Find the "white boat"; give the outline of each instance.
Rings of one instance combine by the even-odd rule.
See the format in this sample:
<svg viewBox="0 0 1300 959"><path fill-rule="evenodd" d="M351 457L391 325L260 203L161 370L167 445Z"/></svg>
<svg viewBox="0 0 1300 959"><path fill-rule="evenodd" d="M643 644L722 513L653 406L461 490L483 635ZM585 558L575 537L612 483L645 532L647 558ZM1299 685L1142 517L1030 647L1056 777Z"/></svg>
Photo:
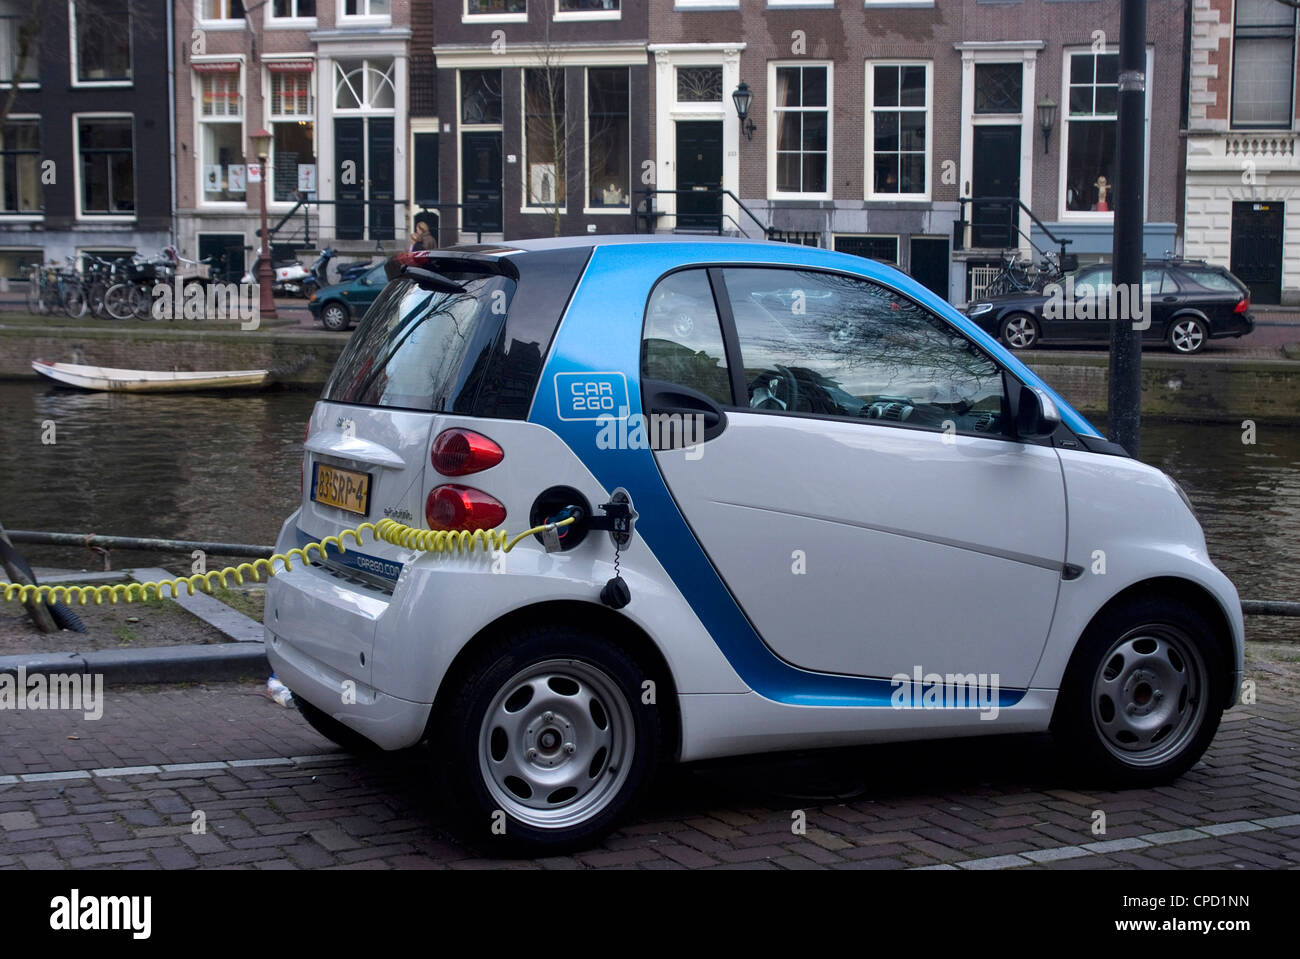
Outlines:
<svg viewBox="0 0 1300 959"><path fill-rule="evenodd" d="M37 359L32 361L32 367L36 372L61 384L87 390L123 392L174 392L227 389L247 389L265 386L273 377L269 370L204 371L161 371L108 368L96 366L49 362Z"/></svg>

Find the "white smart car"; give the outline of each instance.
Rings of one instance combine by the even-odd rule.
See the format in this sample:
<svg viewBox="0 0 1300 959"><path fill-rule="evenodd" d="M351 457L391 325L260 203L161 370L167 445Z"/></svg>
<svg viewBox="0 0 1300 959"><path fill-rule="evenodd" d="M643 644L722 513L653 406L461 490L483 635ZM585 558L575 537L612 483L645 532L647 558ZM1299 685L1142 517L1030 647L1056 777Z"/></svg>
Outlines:
<svg viewBox="0 0 1300 959"><path fill-rule="evenodd" d="M470 837L538 851L592 841L623 818L662 764L773 750L1052 729L1101 780L1143 786L1177 777L1199 759L1237 695L1243 660L1243 616L1234 586L1212 563L1191 505L1171 478L1126 456L991 337L933 294L889 267L848 255L769 242L587 237L403 254L388 263L389 284L358 325L313 412L305 445L302 504L281 529L280 553L387 518L391 543L365 530L271 580L265 618L268 658L315 728L346 747L396 750L428 740L443 784ZM508 552L482 534L460 551L446 549L455 531L533 531Z"/></svg>

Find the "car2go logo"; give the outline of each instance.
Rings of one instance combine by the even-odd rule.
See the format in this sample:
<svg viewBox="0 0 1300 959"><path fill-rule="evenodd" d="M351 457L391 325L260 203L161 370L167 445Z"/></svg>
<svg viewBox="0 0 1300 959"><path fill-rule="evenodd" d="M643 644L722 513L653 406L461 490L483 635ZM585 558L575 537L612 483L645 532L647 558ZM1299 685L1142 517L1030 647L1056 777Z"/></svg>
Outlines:
<svg viewBox="0 0 1300 959"><path fill-rule="evenodd" d="M629 405L626 375L620 372L590 372L586 373L556 373L555 378L558 417L562 420L596 420L604 416L620 415L626 418Z"/></svg>

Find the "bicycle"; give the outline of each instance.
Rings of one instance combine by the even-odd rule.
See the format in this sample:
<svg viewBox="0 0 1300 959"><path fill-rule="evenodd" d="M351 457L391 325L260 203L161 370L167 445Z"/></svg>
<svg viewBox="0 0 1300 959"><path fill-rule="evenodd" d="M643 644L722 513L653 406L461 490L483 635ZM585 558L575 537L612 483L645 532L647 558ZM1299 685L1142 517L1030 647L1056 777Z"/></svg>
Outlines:
<svg viewBox="0 0 1300 959"><path fill-rule="evenodd" d="M1046 284L1060 279L1062 275L1059 256L1051 252L1043 253L1041 265L1035 265L1031 259L1019 259L1017 251L1009 251L1001 265L1001 269L985 287L982 296L992 296L1021 292L1040 292Z"/></svg>
<svg viewBox="0 0 1300 959"><path fill-rule="evenodd" d="M32 264L28 269L27 304L33 314L48 315L61 310L70 318L78 318L84 315L87 309L86 292L79 275L73 266L73 258L68 256L69 266L60 268L57 264Z"/></svg>
<svg viewBox="0 0 1300 959"><path fill-rule="evenodd" d="M138 255L117 261L117 268L123 278L107 290L104 303L106 312L114 319L125 320L135 317L143 320L152 319L152 291L156 283L170 283L175 267L174 261L169 257L146 259Z"/></svg>

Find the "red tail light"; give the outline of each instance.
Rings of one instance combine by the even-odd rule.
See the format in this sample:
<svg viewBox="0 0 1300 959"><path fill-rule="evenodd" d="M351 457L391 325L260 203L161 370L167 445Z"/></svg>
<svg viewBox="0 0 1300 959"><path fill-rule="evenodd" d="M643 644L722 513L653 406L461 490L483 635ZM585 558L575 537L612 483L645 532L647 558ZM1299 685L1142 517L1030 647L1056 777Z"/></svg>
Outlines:
<svg viewBox="0 0 1300 959"><path fill-rule="evenodd" d="M504 453L500 446L487 437L473 431L457 428L443 431L436 439L431 454L432 465L440 473L446 476L463 476L491 468L503 460Z"/></svg>
<svg viewBox="0 0 1300 959"><path fill-rule="evenodd" d="M427 497L425 513L427 524L431 530L489 530L500 526L506 518L506 509L502 503L488 494L476 489L448 484L433 488Z"/></svg>
<svg viewBox="0 0 1300 959"><path fill-rule="evenodd" d="M1244 313L1250 308L1250 300L1247 298L1243 298L1234 308L1234 313L1239 314Z"/></svg>

